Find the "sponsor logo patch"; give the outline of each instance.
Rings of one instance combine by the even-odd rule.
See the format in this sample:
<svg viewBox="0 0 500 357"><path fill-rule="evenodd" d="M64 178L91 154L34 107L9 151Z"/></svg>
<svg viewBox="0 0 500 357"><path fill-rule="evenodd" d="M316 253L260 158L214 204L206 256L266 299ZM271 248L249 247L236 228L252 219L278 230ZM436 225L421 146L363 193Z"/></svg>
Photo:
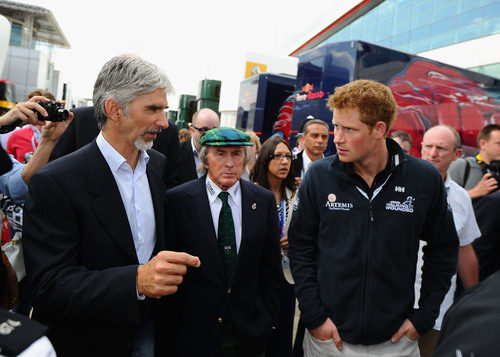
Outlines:
<svg viewBox="0 0 500 357"><path fill-rule="evenodd" d="M387 211L388 210L399 211L403 212L412 213L414 212L414 207L413 203L415 200L415 198L411 196L408 196L405 201L401 203L400 201L391 201L387 203L385 207Z"/></svg>
<svg viewBox="0 0 500 357"><path fill-rule="evenodd" d="M334 193L330 193L327 197L327 202L325 203L325 207L326 207L330 210L337 210L348 211L354 207L352 203L335 202L337 201L337 197Z"/></svg>

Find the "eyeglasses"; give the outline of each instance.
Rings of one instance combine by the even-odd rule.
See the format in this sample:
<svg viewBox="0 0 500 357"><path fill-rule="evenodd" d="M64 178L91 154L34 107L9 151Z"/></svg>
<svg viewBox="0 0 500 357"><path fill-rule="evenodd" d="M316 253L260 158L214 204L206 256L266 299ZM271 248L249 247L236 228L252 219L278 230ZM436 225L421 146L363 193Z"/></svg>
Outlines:
<svg viewBox="0 0 500 357"><path fill-rule="evenodd" d="M199 128L193 125L190 126L197 130L202 134L203 134L207 131L211 130L211 129L206 127L202 128Z"/></svg>
<svg viewBox="0 0 500 357"><path fill-rule="evenodd" d="M291 161L293 157L291 154L274 154L270 155L271 160L275 160L282 161L285 157L287 161Z"/></svg>

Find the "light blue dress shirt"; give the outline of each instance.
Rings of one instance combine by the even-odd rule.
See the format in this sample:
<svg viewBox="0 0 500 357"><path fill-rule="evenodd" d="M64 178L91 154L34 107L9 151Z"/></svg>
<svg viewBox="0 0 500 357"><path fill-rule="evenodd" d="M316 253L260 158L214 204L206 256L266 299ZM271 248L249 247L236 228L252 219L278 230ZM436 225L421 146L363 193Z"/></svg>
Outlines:
<svg viewBox="0 0 500 357"><path fill-rule="evenodd" d="M156 243L156 226L154 209L148 179L146 173L146 165L149 159L147 152L142 150L140 151L137 165L134 171L124 157L119 153L106 141L101 132L95 141L109 166L117 184L127 215L132 234L137 257L140 264L144 264L150 260L153 251ZM114 208L110 206L110 211Z"/></svg>
<svg viewBox="0 0 500 357"><path fill-rule="evenodd" d="M14 201L23 203L25 198L28 191L28 188L24 181L22 177L22 171L25 165L20 163L11 155L8 155L11 159L13 166L11 170L3 175L0 176L0 192L11 197Z"/></svg>

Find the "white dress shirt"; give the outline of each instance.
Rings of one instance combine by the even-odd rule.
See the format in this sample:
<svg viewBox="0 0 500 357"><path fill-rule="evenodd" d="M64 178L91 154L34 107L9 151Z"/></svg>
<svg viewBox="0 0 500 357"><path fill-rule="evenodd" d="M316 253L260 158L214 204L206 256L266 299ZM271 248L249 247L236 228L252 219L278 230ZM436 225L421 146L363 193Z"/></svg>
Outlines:
<svg viewBox="0 0 500 357"><path fill-rule="evenodd" d="M307 150L303 150L303 155L302 153L303 161L303 166L301 174L301 178L303 178L312 162L312 161L307 154ZM321 156L324 157L324 155Z"/></svg>
<svg viewBox="0 0 500 357"><path fill-rule="evenodd" d="M192 149L195 163L195 167L198 178L199 178L203 175L202 174L198 172L198 168L200 161L198 156L198 152L194 144L193 139L192 137L190 141L191 143Z"/></svg>
<svg viewBox="0 0 500 357"><path fill-rule="evenodd" d="M477 224L470 196L467 192L450 178L448 174L444 183L447 192L447 200L452 209L454 222L459 240L459 245L462 247L470 244L481 235L479 228ZM451 280L451 285L449 290L445 296L440 308L440 312L434 326L434 330L440 330L444 316L447 311L452 305L456 288L456 273ZM417 273L415 285L415 308L420 296L420 290L422 277L423 255L422 249L427 243L420 240L420 248L418 256L417 269Z"/></svg>
<svg viewBox="0 0 500 357"><path fill-rule="evenodd" d="M146 173L146 165L149 159L147 152L142 150L140 151L137 165L134 171L124 157L119 153L106 141L101 132L95 141L109 166L117 184L127 215L139 264L144 264L150 260L156 241L156 231L155 214L148 179ZM114 208L110 206L110 211Z"/></svg>
<svg viewBox="0 0 500 357"><path fill-rule="evenodd" d="M235 235L237 252L239 252L241 242L242 230L241 225L242 221L241 194L240 182L238 180L234 185L227 190L229 194L228 202L231 208L235 230ZM210 208L216 235L218 234L218 229L219 217L222 206L222 202L218 195L222 191L207 175L206 182L206 187Z"/></svg>

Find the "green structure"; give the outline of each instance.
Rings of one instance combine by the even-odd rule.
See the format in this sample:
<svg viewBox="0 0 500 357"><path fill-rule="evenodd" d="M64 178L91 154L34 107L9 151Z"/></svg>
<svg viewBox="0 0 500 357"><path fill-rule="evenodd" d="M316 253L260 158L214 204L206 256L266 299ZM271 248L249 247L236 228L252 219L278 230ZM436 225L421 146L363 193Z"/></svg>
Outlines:
<svg viewBox="0 0 500 357"><path fill-rule="evenodd" d="M196 96L184 94L180 96L179 105L178 111L179 111L176 123L179 129L186 128L191 121L192 117L196 110Z"/></svg>
<svg viewBox="0 0 500 357"><path fill-rule="evenodd" d="M205 108L209 108L215 111L220 117L219 108L220 93L221 85L221 81L205 79L200 82L197 109L198 110Z"/></svg>
<svg viewBox="0 0 500 357"><path fill-rule="evenodd" d="M173 123L177 123L178 111L172 110L168 110L166 114L167 120L168 120Z"/></svg>

